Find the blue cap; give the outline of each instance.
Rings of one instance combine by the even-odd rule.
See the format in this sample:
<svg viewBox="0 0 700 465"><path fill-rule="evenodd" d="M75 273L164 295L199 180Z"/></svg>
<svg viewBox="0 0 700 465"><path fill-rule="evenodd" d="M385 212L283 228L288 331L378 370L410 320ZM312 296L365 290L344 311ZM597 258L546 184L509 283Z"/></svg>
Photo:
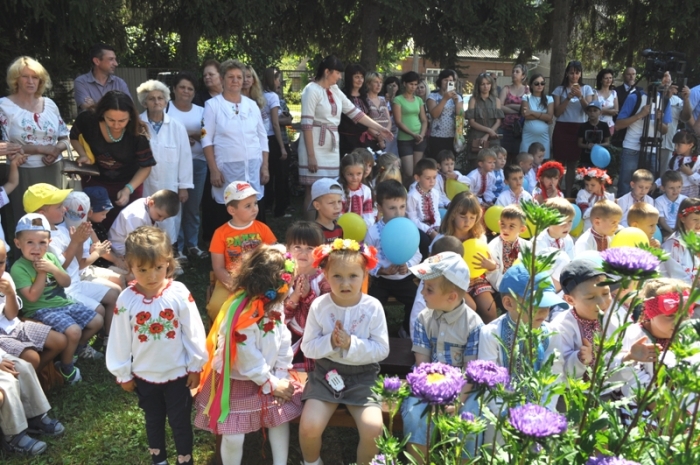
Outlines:
<svg viewBox="0 0 700 465"><path fill-rule="evenodd" d="M92 210L95 213L99 213L103 211L112 209L113 206L109 198L108 192L104 187L100 186L94 186L92 187L87 187L83 189L83 192L89 197Z"/></svg>
<svg viewBox="0 0 700 465"><path fill-rule="evenodd" d="M589 109L595 108L599 110L602 110L602 106L600 101L596 100L592 100L587 106L586 111Z"/></svg>
<svg viewBox="0 0 700 465"><path fill-rule="evenodd" d="M502 295L511 295L511 291L520 296L525 296L525 292L530 280L530 276L528 270L521 264L517 264L508 269L501 280L499 287L499 291ZM544 272L535 277L536 286L543 281L547 282L547 286L544 290L540 301L533 304L537 307L545 307L562 306L569 309L568 304L557 295L553 284L548 273Z"/></svg>

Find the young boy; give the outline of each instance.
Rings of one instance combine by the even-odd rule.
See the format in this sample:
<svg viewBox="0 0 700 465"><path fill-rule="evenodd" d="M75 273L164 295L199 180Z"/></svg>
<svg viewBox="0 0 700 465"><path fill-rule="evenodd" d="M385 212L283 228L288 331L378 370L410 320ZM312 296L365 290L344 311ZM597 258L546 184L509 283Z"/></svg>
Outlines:
<svg viewBox="0 0 700 465"><path fill-rule="evenodd" d="M233 290L231 273L237 269L244 253L253 250L263 244L274 244L278 240L267 225L254 219L258 213L257 193L248 182L241 181L234 181L225 188L224 199L231 219L215 231L211 241L209 250L211 254L212 268L217 280L210 300L206 307L210 320L214 321L222 305Z"/></svg>
<svg viewBox="0 0 700 465"><path fill-rule="evenodd" d="M478 315L465 304L464 298L470 283L469 269L460 255L452 252L444 252L430 258L409 270L424 283L423 293L427 306L419 315L415 324L412 350L415 355L416 365L434 362L439 362L464 369L470 361L476 359L479 351L479 334L483 324ZM404 435L410 434L409 442L406 446L407 451L419 459L414 449L418 449L425 457L427 424L427 420L420 405L420 400L414 397L407 397L400 408L404 424ZM468 395L472 386L467 385L460 396L463 405L460 412L478 413L478 404L473 396ZM466 450L473 449L473 445L468 445Z"/></svg>
<svg viewBox="0 0 700 465"><path fill-rule="evenodd" d="M51 226L43 214L29 213L21 218L16 226L15 237L15 244L23 256L12 265L11 274L23 302L23 316L36 320L65 335L67 339L67 345L56 365L66 382L73 385L82 379L79 369L74 366L73 356L87 347L87 342L103 327L103 317L81 303L76 303L66 297L65 290L71 283L70 276L65 272L56 256L48 251L51 238Z"/></svg>
<svg viewBox="0 0 700 465"><path fill-rule="evenodd" d="M559 225L551 226L541 233L536 239L536 253L544 249L553 248L563 251L572 261L574 258L574 242L569 233L570 233L575 213L574 209L571 203L565 199L560 197L554 197L549 199L545 202L545 206L555 209L562 215L566 217L565 221Z"/></svg>
<svg viewBox="0 0 700 465"><path fill-rule="evenodd" d="M517 155L516 159L516 163L520 166L523 172L524 176L524 189L530 193L534 190L537 185L536 178L536 172L532 172L533 167L534 159L533 155L527 152L522 152Z"/></svg>
<svg viewBox="0 0 700 465"><path fill-rule="evenodd" d="M104 227L103 223L106 218L108 213L113 207L106 189L100 186L85 187L82 192L88 196L90 203L90 209L88 213L88 219L90 222L97 241L105 243L109 243L111 250L111 243L108 236L108 230ZM111 262L104 258L99 258L95 261L94 265L98 267L107 268L115 266L126 272L127 267L123 259L116 254L112 249L111 254L115 261Z"/></svg>
<svg viewBox="0 0 700 465"><path fill-rule="evenodd" d="M343 228L336 222L342 211L343 189L341 185L336 181L330 178L321 178L312 184L311 196L312 200L311 207L317 211L316 222L320 226L327 244L332 243L335 239L343 237Z"/></svg>
<svg viewBox="0 0 700 465"><path fill-rule="evenodd" d="M523 189L524 179L524 174L521 167L517 165L511 165L505 167L504 171L505 183L509 188L502 192L498 197L495 204L501 206L505 207L509 205L514 205L519 206L522 201L532 201L533 199L529 192Z"/></svg>
<svg viewBox="0 0 700 465"><path fill-rule="evenodd" d="M410 261L399 265L391 263L382 253L381 240L382 231L385 225L394 218L405 217L406 211L406 191L400 182L393 180L386 180L377 185L375 197L378 211L381 215L381 219L370 227L365 238L365 243L377 249L378 262L376 267L370 271L371 278L368 294L376 298L385 306L389 297L393 296L404 305L404 319L402 328L399 332L401 337L408 337L411 311L417 291L417 287L408 268L419 264L421 260L421 252L417 249Z"/></svg>
<svg viewBox="0 0 700 465"><path fill-rule="evenodd" d="M537 184L537 172L542 164L543 164L546 151L544 147L541 143L537 142L533 142L528 148L528 153L533 157L531 170L525 173L529 184L530 183L532 191Z"/></svg>
<svg viewBox="0 0 700 465"><path fill-rule="evenodd" d="M504 147L500 146L496 146L494 150L496 154L496 167L494 171L495 180L494 191L494 196L497 198L506 188L505 176L504 172L504 168L507 162L507 151Z"/></svg>
<svg viewBox="0 0 700 465"><path fill-rule="evenodd" d="M591 221L592 225L590 229L583 232L574 245L575 256L588 250L604 251L609 247L612 237L616 232L622 217L622 210L620 206L609 200L603 200L596 203L591 210Z"/></svg>
<svg viewBox="0 0 700 465"><path fill-rule="evenodd" d="M451 179L468 185L468 178L464 175L454 169L455 165L455 158L454 153L450 150L443 150L438 153L436 159L439 169L439 175L436 179L436 188L440 194L439 208L447 208L450 202L446 194L445 188L447 180Z"/></svg>
<svg viewBox="0 0 700 465"><path fill-rule="evenodd" d="M471 192L478 197L482 206L491 206L495 200L494 188L496 179L494 173L496 162L496 153L491 149L486 148L480 150L477 156L477 164L478 168L469 173L467 177Z"/></svg>
<svg viewBox="0 0 700 465"><path fill-rule="evenodd" d="M22 198L25 211L32 213L40 213L47 219L52 231L49 251L56 256L70 278L70 282L65 291L68 298L74 301L79 302L98 313L105 322L104 328L108 330L116 303L120 291L96 282L81 281L80 276L80 269L79 262L82 258L84 244L89 239L92 232L89 222L80 223L77 227L71 227L72 233L64 223L64 200L72 193L70 189L61 190L49 184L39 183L29 187ZM87 344L78 354L81 358L96 359L104 358L104 355L94 350L91 346Z"/></svg>
<svg viewBox="0 0 700 465"><path fill-rule="evenodd" d="M654 180L651 172L645 169L638 169L633 173L631 182L630 183L631 188L630 192L617 199L617 203L622 210L623 214L621 224L624 228L628 226L627 218L627 214L632 205L639 202L646 202L653 206L655 201L648 195Z"/></svg>
<svg viewBox="0 0 700 465"><path fill-rule="evenodd" d="M600 310L605 311L609 309L612 302L610 287L602 283L616 278L599 270L597 265L593 260L580 258L572 261L561 270L560 281L564 294L564 299L572 308L568 311L560 312L552 323L552 330L557 332L559 336L559 350L561 354L565 376L577 379L584 377L588 368L593 368L596 352L593 342L595 334L602 331L598 315Z"/></svg>
<svg viewBox="0 0 700 465"><path fill-rule="evenodd" d="M438 170L437 164L433 159L427 158L423 158L416 163L414 170L414 177L415 183L411 186L407 196L407 203L406 210L408 218L412 220L420 230L428 235L430 239L434 239L438 232L441 222L441 216L439 210L440 195L438 191L435 187Z"/></svg>
<svg viewBox="0 0 700 465"><path fill-rule="evenodd" d="M488 245L490 257L483 257L479 254L480 260L475 260L480 267L486 269L486 279L490 282L494 289L498 289L502 278L504 274L513 264L519 256L520 252L528 243L528 241L519 237L520 234L525 231L526 225L526 218L524 212L516 205L509 205L502 210L499 221L500 231L499 236L492 240Z"/></svg>
<svg viewBox="0 0 700 465"><path fill-rule="evenodd" d="M0 187L0 208L1 208L10 203L9 195L15 190L19 183L19 166L23 164L26 160L26 156L18 152L9 164L7 181L4 185ZM0 223L0 238L4 243L5 239L4 231ZM12 145L13 147L18 144L9 144L7 145Z"/></svg>
<svg viewBox="0 0 700 465"><path fill-rule="evenodd" d="M660 248L661 246L660 242L653 237L656 231L659 218L659 212L654 206L647 203L640 202L633 205L628 212L628 220L629 226L641 229L647 236L652 247Z"/></svg>
<svg viewBox="0 0 700 465"><path fill-rule="evenodd" d="M118 256L123 257L125 252L125 243L127 235L135 229L141 226L159 226L159 223L166 219L174 216L179 212L180 204L178 194L172 191L166 189L157 191L151 196L133 202L123 209L119 214L110 228L108 236L111 243L112 249ZM170 238L171 243L175 243L178 237Z"/></svg>
<svg viewBox="0 0 700 465"><path fill-rule="evenodd" d="M56 437L64 433L65 427L57 420L49 418L47 414L51 407L42 389L36 373L31 364L0 349L0 422L2 449L18 454L34 456L41 454L48 448L46 443L30 437L28 433L52 436Z"/></svg>
<svg viewBox="0 0 700 465"><path fill-rule="evenodd" d="M666 238L672 234L675 230L676 222L680 204L687 197L680 193L683 185L683 180L680 172L676 171L668 170L661 176L661 189L665 194L655 199L655 206L659 212L659 226L662 232L663 237Z"/></svg>
<svg viewBox="0 0 700 465"><path fill-rule="evenodd" d="M580 165L588 167L593 165L591 158L591 151L594 145L609 146L611 136L608 124L599 120L602 112L601 103L594 99L586 108L586 113L588 117L588 121L580 125L578 133L578 145L582 150L581 152Z"/></svg>

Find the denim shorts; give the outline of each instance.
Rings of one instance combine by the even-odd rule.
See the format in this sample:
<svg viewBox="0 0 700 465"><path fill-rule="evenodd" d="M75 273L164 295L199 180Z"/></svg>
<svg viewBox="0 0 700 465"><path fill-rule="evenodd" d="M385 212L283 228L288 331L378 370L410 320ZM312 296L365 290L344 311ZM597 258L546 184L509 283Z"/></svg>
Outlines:
<svg viewBox="0 0 700 465"><path fill-rule="evenodd" d="M427 147L428 139L424 138L420 143L416 143L415 140L398 140L398 153L400 157L412 156L414 152L425 152Z"/></svg>
<svg viewBox="0 0 700 465"><path fill-rule="evenodd" d="M87 325L97 314L95 311L80 303L75 303L62 307L40 309L30 317L50 326L58 332L63 333L70 326L76 324L83 330Z"/></svg>

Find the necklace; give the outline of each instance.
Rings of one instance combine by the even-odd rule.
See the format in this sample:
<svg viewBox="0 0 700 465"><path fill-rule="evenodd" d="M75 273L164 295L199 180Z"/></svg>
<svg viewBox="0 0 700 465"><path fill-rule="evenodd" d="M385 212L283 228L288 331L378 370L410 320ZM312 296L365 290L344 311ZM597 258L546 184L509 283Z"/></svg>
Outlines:
<svg viewBox="0 0 700 465"><path fill-rule="evenodd" d="M105 127L109 138L113 143L117 143L121 141L123 139L125 132L125 131L123 128L121 135L116 139L113 137L110 131L109 126L105 124Z"/></svg>

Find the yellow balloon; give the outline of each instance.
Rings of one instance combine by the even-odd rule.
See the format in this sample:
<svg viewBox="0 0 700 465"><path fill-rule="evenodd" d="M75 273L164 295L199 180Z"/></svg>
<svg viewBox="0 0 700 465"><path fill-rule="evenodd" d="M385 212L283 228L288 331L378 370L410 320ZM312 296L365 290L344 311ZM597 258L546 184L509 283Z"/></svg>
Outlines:
<svg viewBox="0 0 700 465"><path fill-rule="evenodd" d="M584 223L582 219L577 226L577 227L573 229L570 231L570 235L574 237L578 237L582 234L583 230Z"/></svg>
<svg viewBox="0 0 700 465"><path fill-rule="evenodd" d="M625 247L635 247L641 243L649 246L649 240L647 235L641 229L634 227L628 227L618 232L613 238L610 245L610 248Z"/></svg>
<svg viewBox="0 0 700 465"><path fill-rule="evenodd" d="M470 270L470 278L474 279L480 276L486 272L486 270L474 264L474 260L478 260L477 255L478 253L487 258L490 256L487 244L477 239L469 239L463 243L464 251L463 257Z"/></svg>
<svg viewBox="0 0 700 465"><path fill-rule="evenodd" d="M536 229L535 225L529 220L527 220L526 223L526 228L520 235L520 237L524 239L528 239L532 238L533 234L535 233Z"/></svg>
<svg viewBox="0 0 700 465"><path fill-rule="evenodd" d="M484 221L487 227L492 231L498 233L500 232L500 227L499 223L501 212L503 211L503 207L498 205L494 205L487 209L484 215Z"/></svg>
<svg viewBox="0 0 700 465"><path fill-rule="evenodd" d="M452 200L457 194L461 192L468 191L469 187L465 184L453 179L447 179L445 189L448 199Z"/></svg>
<svg viewBox="0 0 700 465"><path fill-rule="evenodd" d="M367 227L365 222L361 216L355 213L349 212L340 216L338 223L343 229L343 239L351 239L359 242L364 241L367 231Z"/></svg>

